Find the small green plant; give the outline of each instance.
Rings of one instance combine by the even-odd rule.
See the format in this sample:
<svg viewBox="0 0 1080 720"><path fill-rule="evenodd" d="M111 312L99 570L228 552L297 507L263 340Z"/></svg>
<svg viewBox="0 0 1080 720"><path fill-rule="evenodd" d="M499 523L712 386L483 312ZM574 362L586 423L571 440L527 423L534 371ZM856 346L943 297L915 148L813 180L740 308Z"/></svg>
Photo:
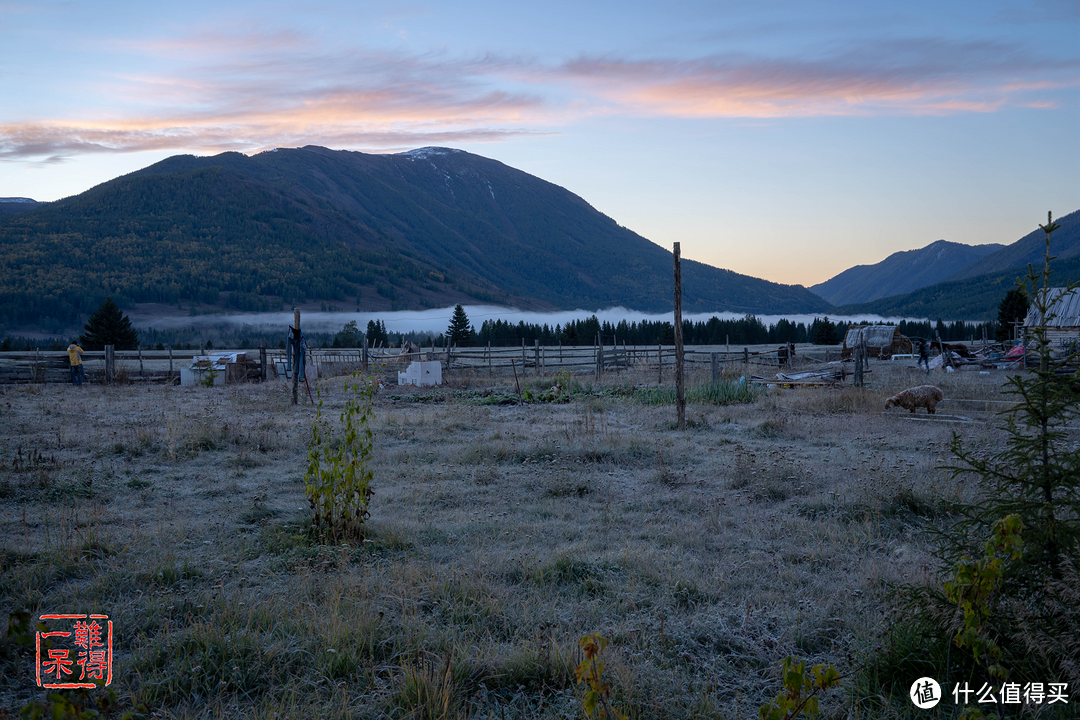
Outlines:
<svg viewBox="0 0 1080 720"><path fill-rule="evenodd" d="M344 387L346 401L337 426L333 426L322 416L323 398L320 388L318 407L308 447L309 462L305 478L305 490L314 514L313 522L316 533L333 542L362 540L371 494L373 433L369 427L376 384L372 378L354 373L352 382L346 379Z"/></svg>
<svg viewBox="0 0 1080 720"><path fill-rule="evenodd" d="M789 656L782 661L782 679L784 691L770 702L759 709L760 720L792 720L805 713L806 717L812 718L820 714L819 694L837 685L840 679L840 675L833 665L818 664L807 674L805 662Z"/></svg>
<svg viewBox="0 0 1080 720"><path fill-rule="evenodd" d="M976 661L984 664L991 675L1003 681L1007 679L1008 671L999 664L1001 649L995 640L985 631L993 610L991 599L997 590L1003 573L1003 565L1007 557L1017 561L1022 555L1021 520L1014 514L1001 519L994 524L991 537L985 544L985 558L958 563L953 580L945 583L944 590L949 600L957 605L963 614L963 625L953 638L958 647L970 649Z"/></svg>
<svg viewBox="0 0 1080 720"><path fill-rule="evenodd" d="M608 644L608 640L598 633L581 637L579 645L585 657L575 670L575 675L578 685L584 684L587 689L582 702L586 717L591 718L595 717L605 719L626 720L627 715L611 705L611 686L603 677L604 664L599 656Z"/></svg>
<svg viewBox="0 0 1080 720"><path fill-rule="evenodd" d="M200 384L206 387L213 387L215 384L217 373L212 362L206 367L206 371L200 380Z"/></svg>
<svg viewBox="0 0 1080 720"><path fill-rule="evenodd" d="M149 717L149 709L144 705L121 713L120 705L115 691L110 688L103 693L94 693L85 689L49 694L46 703L31 701L20 710L20 717L30 720L93 720L99 718L120 718L120 720L136 720Z"/></svg>

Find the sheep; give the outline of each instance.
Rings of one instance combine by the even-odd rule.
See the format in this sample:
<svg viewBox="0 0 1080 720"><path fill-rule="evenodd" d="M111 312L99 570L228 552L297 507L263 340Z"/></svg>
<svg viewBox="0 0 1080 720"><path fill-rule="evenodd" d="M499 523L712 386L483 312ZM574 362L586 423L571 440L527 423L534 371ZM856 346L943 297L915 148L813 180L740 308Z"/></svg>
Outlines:
<svg viewBox="0 0 1080 720"><path fill-rule="evenodd" d="M885 402L886 409L896 406L909 409L912 414L919 407L925 407L929 414L936 414L936 405L943 400L943 391L934 385L923 385L907 389L889 398Z"/></svg>

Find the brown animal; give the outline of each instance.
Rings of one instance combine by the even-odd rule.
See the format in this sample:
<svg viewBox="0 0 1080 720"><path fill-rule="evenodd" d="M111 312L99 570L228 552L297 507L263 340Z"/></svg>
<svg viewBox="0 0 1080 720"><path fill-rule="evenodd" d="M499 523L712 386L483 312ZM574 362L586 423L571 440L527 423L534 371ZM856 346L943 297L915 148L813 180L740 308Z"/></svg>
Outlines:
<svg viewBox="0 0 1080 720"><path fill-rule="evenodd" d="M907 389L885 400L885 408L900 407L907 409L913 414L918 407L924 407L929 414L936 414L936 405L943 400L943 391L934 385L923 385L913 388Z"/></svg>

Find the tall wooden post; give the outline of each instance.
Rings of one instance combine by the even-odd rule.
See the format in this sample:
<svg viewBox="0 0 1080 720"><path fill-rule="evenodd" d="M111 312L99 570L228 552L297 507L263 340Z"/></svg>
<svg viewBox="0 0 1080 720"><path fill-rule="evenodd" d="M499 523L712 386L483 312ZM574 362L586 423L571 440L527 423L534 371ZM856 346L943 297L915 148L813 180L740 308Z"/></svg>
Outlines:
<svg viewBox="0 0 1080 720"><path fill-rule="evenodd" d="M104 345L105 375L105 383L111 385L114 379L115 365L115 345Z"/></svg>
<svg viewBox="0 0 1080 720"><path fill-rule="evenodd" d="M599 333L598 332L594 340L595 366L596 380L599 381L601 376L601 349L599 345L600 339Z"/></svg>
<svg viewBox="0 0 1080 720"><path fill-rule="evenodd" d="M674 328L676 363L676 393L678 426L680 430L685 430L686 426L685 418L684 369L684 356L682 326L682 313L681 298L682 294L681 279L680 244L676 241L673 252L674 266Z"/></svg>
<svg viewBox="0 0 1080 720"><path fill-rule="evenodd" d="M169 349L169 369L168 380L171 381L173 374L173 349L170 344Z"/></svg>
<svg viewBox="0 0 1080 720"><path fill-rule="evenodd" d="M259 347L260 359L260 381L266 382L268 370L267 367L267 350L265 346Z"/></svg>
<svg viewBox="0 0 1080 720"><path fill-rule="evenodd" d="M300 339L300 313L299 309L294 309L294 320L292 336L289 341L293 344L293 369L292 405L298 405L298 390L301 346Z"/></svg>
<svg viewBox="0 0 1080 720"><path fill-rule="evenodd" d="M535 373L537 376L541 376L540 354L540 350L539 339L534 339L534 357Z"/></svg>
<svg viewBox="0 0 1080 720"><path fill-rule="evenodd" d="M713 381L715 382L719 380L720 373L719 368L719 354L714 351L711 355L711 376Z"/></svg>
<svg viewBox="0 0 1080 720"><path fill-rule="evenodd" d="M863 333L861 329L857 336L854 356L855 354L855 362L854 385L860 387L863 385L864 358L864 352Z"/></svg>
<svg viewBox="0 0 1080 720"><path fill-rule="evenodd" d="M141 346L137 348L137 350L140 368L140 377L144 377L144 368L143 359L141 351Z"/></svg>
<svg viewBox="0 0 1080 720"><path fill-rule="evenodd" d="M369 366L369 341L366 334L363 341L362 352L362 363L364 373L368 372Z"/></svg>
<svg viewBox="0 0 1080 720"><path fill-rule="evenodd" d="M491 342L490 339L487 343L486 353L487 355L487 361L489 372L489 376L493 375L492 361L491 352Z"/></svg>

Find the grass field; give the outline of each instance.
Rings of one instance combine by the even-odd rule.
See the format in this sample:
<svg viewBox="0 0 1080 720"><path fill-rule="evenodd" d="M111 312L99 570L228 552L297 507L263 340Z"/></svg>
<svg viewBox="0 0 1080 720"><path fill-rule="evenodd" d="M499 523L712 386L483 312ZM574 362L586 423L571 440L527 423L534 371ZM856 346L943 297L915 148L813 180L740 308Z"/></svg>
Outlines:
<svg viewBox="0 0 1080 720"><path fill-rule="evenodd" d="M164 717L581 718L581 689L573 683L580 636L596 631L612 641L604 656L616 703L637 718L756 717L757 707L780 691L780 660L793 654L849 672L876 647L887 618L888 584L928 579L935 570L918 527L941 519L943 500L969 496L972 489L943 470L953 430L974 447L1000 442L993 415L950 400L998 400L1003 374L937 373L931 378L946 394L940 421L882 409L885 397L928 379L915 369L874 361L868 387L773 389L747 404L690 404L686 431L676 430L674 406L644 402L641 390L656 378L624 374L596 383L572 381L556 403L497 404L516 394L512 380L451 374L449 386L431 391L386 387L376 397L374 486L368 540L358 546L323 546L311 538L303 478L314 408L292 405L284 382L209 388L160 386L11 386L0 388L0 611L107 613L116 625L114 687L125 704L144 703ZM33 655L3 643L0 705L13 711L44 694L33 683ZM862 698L843 688L826 697L825 708L838 717L879 717ZM330 411L342 405L341 379L319 380ZM554 380L529 378L529 388L539 396Z"/></svg>

